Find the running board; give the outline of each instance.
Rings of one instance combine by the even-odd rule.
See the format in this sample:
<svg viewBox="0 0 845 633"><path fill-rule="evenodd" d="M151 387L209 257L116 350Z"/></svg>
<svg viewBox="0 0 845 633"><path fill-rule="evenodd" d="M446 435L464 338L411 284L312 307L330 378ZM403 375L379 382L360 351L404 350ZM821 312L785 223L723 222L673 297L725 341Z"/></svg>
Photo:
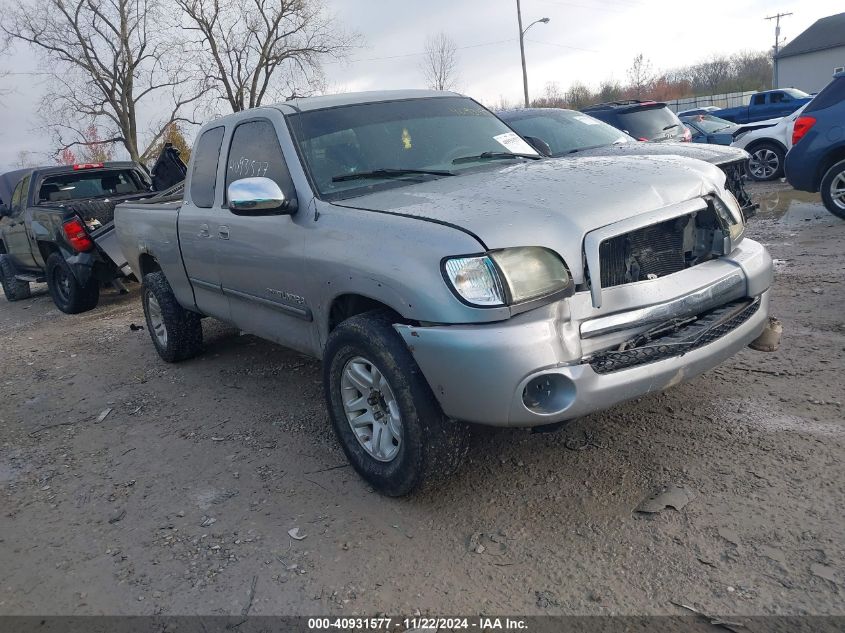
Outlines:
<svg viewBox="0 0 845 633"><path fill-rule="evenodd" d="M16 274L15 279L19 281L33 283L42 283L46 281L46 277L40 276L30 275Z"/></svg>

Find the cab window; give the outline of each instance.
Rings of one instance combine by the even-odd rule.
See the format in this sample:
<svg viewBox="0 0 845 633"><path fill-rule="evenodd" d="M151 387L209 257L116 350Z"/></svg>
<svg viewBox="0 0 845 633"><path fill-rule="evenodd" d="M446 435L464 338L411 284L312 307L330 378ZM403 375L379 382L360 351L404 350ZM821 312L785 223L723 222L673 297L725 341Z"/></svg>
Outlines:
<svg viewBox="0 0 845 633"><path fill-rule="evenodd" d="M265 177L274 181L289 200L295 197L294 186L283 155L274 126L270 121L263 119L244 122L236 127L231 140L226 167L225 187L227 191L231 183L244 178L255 177Z"/></svg>
<svg viewBox="0 0 845 633"><path fill-rule="evenodd" d="M15 188L11 199L10 210L10 215L13 217L20 215L26 205L26 197L28 190L31 176L27 176L21 180Z"/></svg>

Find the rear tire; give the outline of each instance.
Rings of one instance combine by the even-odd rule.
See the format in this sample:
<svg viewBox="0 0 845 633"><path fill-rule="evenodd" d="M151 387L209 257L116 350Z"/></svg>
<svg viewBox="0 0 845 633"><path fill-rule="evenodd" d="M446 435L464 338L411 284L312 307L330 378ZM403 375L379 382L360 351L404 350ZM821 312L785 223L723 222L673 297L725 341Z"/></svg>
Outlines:
<svg viewBox="0 0 845 633"><path fill-rule="evenodd" d="M15 279L15 268L8 255L0 254L0 282L7 300L11 302L22 300L30 297L30 283Z"/></svg>
<svg viewBox="0 0 845 633"><path fill-rule="evenodd" d="M830 167L822 178L820 186L820 191L823 202L825 206L831 213L844 220L845 220L845 160L842 160Z"/></svg>
<svg viewBox="0 0 845 633"><path fill-rule="evenodd" d="M753 180L760 182L775 180L783 176L784 172L784 166L785 152L780 146L774 143L765 142L754 146L749 152L752 155L746 166L747 175Z"/></svg>
<svg viewBox="0 0 845 633"><path fill-rule="evenodd" d="M48 288L55 305L63 312L69 314L77 314L91 310L97 306L99 298L99 285L95 277L90 278L87 284L83 285L79 283L70 266L65 260L61 253L55 252L48 257L46 266L47 282Z"/></svg>
<svg viewBox="0 0 845 633"><path fill-rule="evenodd" d="M326 402L334 430L348 459L357 472L378 491L389 496L402 496L422 487L430 486L454 473L459 468L468 449L469 429L466 424L446 418L408 348L392 326L397 320L390 311L375 311L353 317L338 325L328 339L323 361L323 378Z"/></svg>
<svg viewBox="0 0 845 633"><path fill-rule="evenodd" d="M158 271L144 275L143 280L142 302L147 326L152 341L160 357L167 362L179 362L193 357L201 352L203 336L200 315L184 308L179 304L163 272Z"/></svg>

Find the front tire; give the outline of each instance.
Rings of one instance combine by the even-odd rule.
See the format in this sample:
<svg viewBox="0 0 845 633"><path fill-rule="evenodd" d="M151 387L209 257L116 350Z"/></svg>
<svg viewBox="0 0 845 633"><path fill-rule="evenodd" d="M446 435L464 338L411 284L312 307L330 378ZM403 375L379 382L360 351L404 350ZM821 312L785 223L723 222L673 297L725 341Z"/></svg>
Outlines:
<svg viewBox="0 0 845 633"><path fill-rule="evenodd" d="M784 173L784 166L785 152L778 144L766 142L756 145L748 152L752 155L746 166L746 170L749 177L753 180L760 182L770 181L782 177Z"/></svg>
<svg viewBox="0 0 845 633"><path fill-rule="evenodd" d="M152 341L160 357L165 361L171 363L186 360L197 355L202 350L202 328L200 315L185 309L179 304L163 272L157 271L143 276L142 300L146 323Z"/></svg>
<svg viewBox="0 0 845 633"><path fill-rule="evenodd" d="M80 284L70 266L65 260L63 255L57 251L49 256L46 264L47 280L48 289L55 305L63 312L69 314L77 314L91 310L97 306L99 298L99 285L96 279L92 277L85 285Z"/></svg>
<svg viewBox="0 0 845 633"><path fill-rule="evenodd" d="M374 311L345 320L331 333L326 346L323 363L323 377L326 401L334 430L348 459L357 472L378 491L389 496L401 496L453 474L461 464L468 448L469 430L465 424L446 418L409 350L391 325L397 320L387 311Z"/></svg>
<svg viewBox="0 0 845 633"><path fill-rule="evenodd" d="M4 254L0 254L0 282L7 300L11 302L22 300L30 297L30 283L16 279L14 266L8 256Z"/></svg>
<svg viewBox="0 0 845 633"><path fill-rule="evenodd" d="M842 160L830 167L822 178L820 186L821 197L826 208L833 214L840 218L845 220L845 160Z"/></svg>

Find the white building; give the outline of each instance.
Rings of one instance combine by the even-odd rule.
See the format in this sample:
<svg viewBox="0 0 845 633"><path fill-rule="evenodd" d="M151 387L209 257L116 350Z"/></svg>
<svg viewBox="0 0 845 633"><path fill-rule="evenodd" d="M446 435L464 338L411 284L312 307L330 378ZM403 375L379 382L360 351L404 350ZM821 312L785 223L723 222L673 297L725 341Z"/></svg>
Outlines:
<svg viewBox="0 0 845 633"><path fill-rule="evenodd" d="M794 87L809 93L816 93L829 83L834 73L845 69L845 12L820 19L781 49L775 61L775 82L778 88Z"/></svg>

